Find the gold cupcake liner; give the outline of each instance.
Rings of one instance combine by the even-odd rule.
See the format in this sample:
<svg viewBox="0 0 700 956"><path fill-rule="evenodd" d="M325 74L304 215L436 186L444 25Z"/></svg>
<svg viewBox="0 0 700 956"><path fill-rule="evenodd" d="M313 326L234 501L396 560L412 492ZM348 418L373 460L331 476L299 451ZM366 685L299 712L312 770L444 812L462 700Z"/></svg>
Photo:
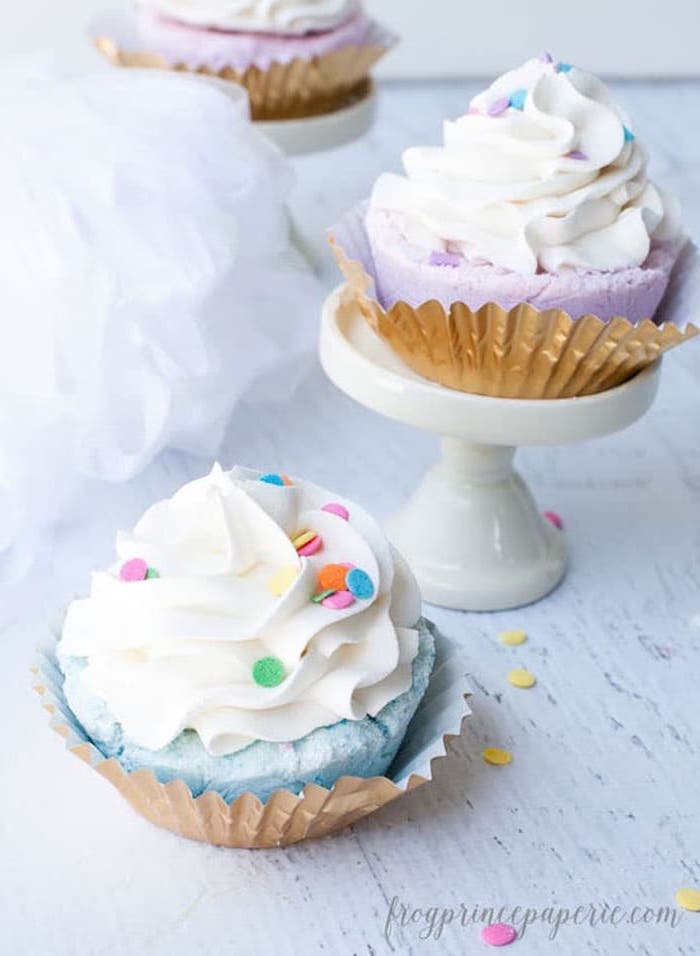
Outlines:
<svg viewBox="0 0 700 956"><path fill-rule="evenodd" d="M619 386L656 360L663 353L698 334L700 329L686 320L687 298L694 299L692 308L697 308L699 274L696 248L689 242L680 255L669 292L657 315L666 320L660 323L649 320L634 323L620 316L606 323L591 315L575 320L562 310L540 311L526 303L506 311L492 302L475 311L460 303L453 304L448 313L438 301L428 301L415 308L402 301L386 311L373 295L374 281L366 269L367 253L366 236L359 236L358 214L352 214L342 227L348 243L346 248L331 236L331 245L340 268L347 281L346 296L356 304L371 327L411 369L427 379L455 390L495 397L534 399L560 399L594 394ZM684 286L692 285L694 295L686 296Z"/></svg>
<svg viewBox="0 0 700 956"><path fill-rule="evenodd" d="M309 118L337 111L365 99L371 91L370 71L375 64L388 50L388 44L372 43L362 46L350 46L307 60L299 58L287 64L274 63L266 70L253 65L244 71L228 67L218 71L205 67L193 69L184 63L172 62L160 55L122 48L117 40L107 36L97 36L94 41L97 48L110 62L121 67L151 68L177 71L232 82L244 87L248 91L252 120L263 121Z"/></svg>
<svg viewBox="0 0 700 956"><path fill-rule="evenodd" d="M307 839L320 838L337 832L430 781L434 761L444 759L448 742L460 734L463 722L470 713L466 701L464 669L455 650L443 637L438 636L439 658L426 695L408 731L419 739L418 749L404 764L403 772L397 779L341 777L330 790L316 785L307 785L300 795L279 789L264 803L251 793L244 794L228 805L217 792L207 792L196 798L181 779L162 785L150 770L125 771L116 759L105 757L88 737L73 716L62 693L62 677L53 658L53 648L40 651L32 671L35 676L33 684L46 711L52 715L51 726L64 740L66 748L108 780L137 813L155 825L189 839L225 847L255 849L286 847ZM454 728L452 733L434 732L435 723Z"/></svg>

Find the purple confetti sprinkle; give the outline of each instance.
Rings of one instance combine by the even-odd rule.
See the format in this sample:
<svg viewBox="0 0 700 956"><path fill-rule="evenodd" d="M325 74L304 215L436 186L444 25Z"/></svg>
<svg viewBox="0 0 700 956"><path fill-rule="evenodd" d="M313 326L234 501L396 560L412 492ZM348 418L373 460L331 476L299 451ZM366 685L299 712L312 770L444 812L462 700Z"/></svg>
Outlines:
<svg viewBox="0 0 700 956"><path fill-rule="evenodd" d="M588 158L587 154L579 150L571 150L567 155L567 157L572 159L579 160L587 160Z"/></svg>
<svg viewBox="0 0 700 956"><path fill-rule="evenodd" d="M549 52L543 52L539 57L540 62L549 64L554 63L553 58Z"/></svg>
<svg viewBox="0 0 700 956"><path fill-rule="evenodd" d="M435 251L430 254L429 264L432 266L440 266L457 267L461 265L463 260L461 256L452 253Z"/></svg>
<svg viewBox="0 0 700 956"><path fill-rule="evenodd" d="M496 117L501 115L508 109L510 104L509 97L501 97L491 104L488 109L488 115L492 117Z"/></svg>

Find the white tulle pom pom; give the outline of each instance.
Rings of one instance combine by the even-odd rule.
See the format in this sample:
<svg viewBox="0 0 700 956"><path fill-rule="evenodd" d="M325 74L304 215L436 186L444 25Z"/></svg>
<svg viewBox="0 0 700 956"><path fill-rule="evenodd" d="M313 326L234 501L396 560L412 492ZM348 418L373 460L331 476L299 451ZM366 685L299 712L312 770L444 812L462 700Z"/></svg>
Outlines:
<svg viewBox="0 0 700 956"><path fill-rule="evenodd" d="M288 163L249 123L243 93L238 102L205 82L154 71L111 71L80 78L59 79L35 73L0 85L0 303L3 332L0 353L0 552L54 517L83 477L120 481L134 475L166 446L214 454L233 404L257 377L313 345L319 291L315 279L289 257L285 200L292 180ZM281 388L272 399L289 397Z"/></svg>

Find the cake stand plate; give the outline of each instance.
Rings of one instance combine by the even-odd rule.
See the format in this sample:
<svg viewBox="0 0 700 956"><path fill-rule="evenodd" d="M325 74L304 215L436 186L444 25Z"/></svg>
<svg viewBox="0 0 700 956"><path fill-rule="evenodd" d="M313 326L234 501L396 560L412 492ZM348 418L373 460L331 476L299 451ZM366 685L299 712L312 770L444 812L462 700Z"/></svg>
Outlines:
<svg viewBox="0 0 700 956"><path fill-rule="evenodd" d="M254 125L289 155L298 155L326 150L340 146L358 139L371 128L375 117L377 96L375 84L371 83L367 94L360 100L346 107L324 115L298 119L267 121L256 121Z"/></svg>
<svg viewBox="0 0 700 956"><path fill-rule="evenodd" d="M411 371L369 327L358 310L339 309L342 289L337 289L324 304L319 359L331 382L359 403L388 417L443 436L443 458L427 474L407 504L388 521L387 534L412 565L426 601L445 607L477 611L503 610L534 602L556 588L567 567L567 551L564 533L542 517L523 478L514 470L513 461L517 446L552 445L593 439L626 428L650 408L659 384L660 360L621 386L593 396L556 400L501 399L463 393L434 384Z"/></svg>

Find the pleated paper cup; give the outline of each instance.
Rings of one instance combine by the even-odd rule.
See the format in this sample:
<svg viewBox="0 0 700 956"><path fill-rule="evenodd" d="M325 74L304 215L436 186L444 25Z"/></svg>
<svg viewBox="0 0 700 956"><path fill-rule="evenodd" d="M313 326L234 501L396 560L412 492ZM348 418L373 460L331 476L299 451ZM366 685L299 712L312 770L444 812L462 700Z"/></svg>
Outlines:
<svg viewBox="0 0 700 956"><path fill-rule="evenodd" d="M495 397L533 399L561 399L594 394L619 386L655 361L668 350L699 334L700 329L688 320L700 317L700 259L696 248L689 240L680 253L665 297L653 321L632 322L621 316L605 322L591 315L574 320L563 310L540 311L525 302L507 311L492 302L475 311L456 301L447 312L437 300L414 307L402 301L385 310L375 292L374 263L364 223L364 207L359 207L347 215L335 229L330 241L337 261L347 281L345 298L357 306L370 326L412 370L431 381L455 390Z"/></svg>
<svg viewBox="0 0 700 956"><path fill-rule="evenodd" d="M254 66L241 70L231 67L216 70L203 66L194 68L183 62L174 62L159 54L143 48L132 22L128 19L111 17L103 22L97 21L92 30L94 43L99 51L113 64L122 67L150 68L176 71L240 85L248 91L252 120L259 121L299 119L328 114L360 102L370 95L372 88L370 70L395 42L394 37L378 24L373 24L362 44L349 46L309 59L297 58L288 63L275 62L265 69Z"/></svg>
<svg viewBox="0 0 700 956"><path fill-rule="evenodd" d="M414 717L388 777L363 778L341 777L331 789L308 784L300 794L279 789L264 803L251 793L244 794L228 805L217 792L207 792L195 798L181 779L162 785L150 770L125 771L115 758L107 758L91 740L69 708L63 692L63 677L55 656L56 642L38 652L33 669L35 690L40 694L44 708L51 714L51 727L64 739L66 748L112 783L135 811L157 826L193 840L233 848L277 848L336 833L431 780L434 761L445 758L447 742L460 734L464 719L469 716L467 668L459 650L429 625L435 636L438 656L428 689Z"/></svg>

